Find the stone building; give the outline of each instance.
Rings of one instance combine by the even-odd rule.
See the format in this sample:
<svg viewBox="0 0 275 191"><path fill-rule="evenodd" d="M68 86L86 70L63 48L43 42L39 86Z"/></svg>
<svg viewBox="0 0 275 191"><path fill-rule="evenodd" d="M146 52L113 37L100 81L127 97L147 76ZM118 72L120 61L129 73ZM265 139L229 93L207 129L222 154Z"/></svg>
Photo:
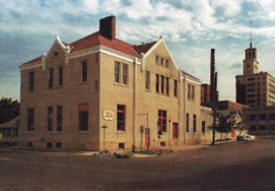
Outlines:
<svg viewBox="0 0 275 191"><path fill-rule="evenodd" d="M249 133L255 135L274 135L275 133L275 107L273 106L264 106L266 107L251 108L247 108L243 110L244 115L244 119L246 127L247 128Z"/></svg>
<svg viewBox="0 0 275 191"><path fill-rule="evenodd" d="M243 61L243 75L236 75L236 102L248 105L252 107L270 106L275 104L275 79L272 75L267 72L259 72L259 63L257 60L257 49L252 47L252 43L250 43L250 47L245 50L245 58Z"/></svg>
<svg viewBox="0 0 275 191"><path fill-rule="evenodd" d="M210 107L211 100L210 97L211 92L210 92L211 90L210 85L206 83L202 84L201 85L201 105L206 107Z"/></svg>
<svg viewBox="0 0 275 191"><path fill-rule="evenodd" d="M100 20L99 31L71 43L64 43L58 36L47 53L41 56L21 65L21 89L20 128L19 133L21 146L42 149L115 150L119 148L129 149L134 148L145 148L147 145L152 148L200 143L201 127L200 94L200 80L181 70L173 59L163 38L146 44L134 45L123 41L116 38L116 19L113 15Z"/></svg>
<svg viewBox="0 0 275 191"><path fill-rule="evenodd" d="M16 143L18 138L18 134L20 119L21 118L17 117L13 119L4 123L0 124L0 144L1 142L8 143Z"/></svg>

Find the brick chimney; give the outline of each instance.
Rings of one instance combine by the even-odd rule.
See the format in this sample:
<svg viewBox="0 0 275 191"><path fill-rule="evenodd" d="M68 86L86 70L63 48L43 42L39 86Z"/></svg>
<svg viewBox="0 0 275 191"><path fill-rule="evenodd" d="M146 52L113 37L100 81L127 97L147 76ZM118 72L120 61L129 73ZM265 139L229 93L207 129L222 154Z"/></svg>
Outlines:
<svg viewBox="0 0 275 191"><path fill-rule="evenodd" d="M116 37L116 17L112 15L101 19L100 20L100 24L99 31L101 35L111 40L114 40Z"/></svg>

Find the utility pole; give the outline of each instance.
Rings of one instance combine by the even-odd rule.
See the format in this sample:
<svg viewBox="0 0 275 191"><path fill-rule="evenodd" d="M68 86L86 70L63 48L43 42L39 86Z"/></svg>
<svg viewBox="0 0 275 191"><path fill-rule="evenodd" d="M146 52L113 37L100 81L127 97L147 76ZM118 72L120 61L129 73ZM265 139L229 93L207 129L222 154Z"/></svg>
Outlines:
<svg viewBox="0 0 275 191"><path fill-rule="evenodd" d="M104 153L106 151L105 148L106 150L105 143L105 131L107 127L108 126L104 124L102 127L103 129L103 149Z"/></svg>
<svg viewBox="0 0 275 191"><path fill-rule="evenodd" d="M216 113L217 97L217 77L218 75L216 71L215 70L215 49L211 49L211 56L210 63L211 61L210 70L210 94L211 106L213 113L213 130L212 141L212 145L215 145L215 140L216 122L216 117L217 113Z"/></svg>

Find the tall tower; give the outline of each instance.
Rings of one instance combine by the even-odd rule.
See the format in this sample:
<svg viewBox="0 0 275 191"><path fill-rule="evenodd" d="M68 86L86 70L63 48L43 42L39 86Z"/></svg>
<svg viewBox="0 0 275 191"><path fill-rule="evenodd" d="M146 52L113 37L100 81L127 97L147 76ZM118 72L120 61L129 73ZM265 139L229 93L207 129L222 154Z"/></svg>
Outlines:
<svg viewBox="0 0 275 191"><path fill-rule="evenodd" d="M248 47L245 51L245 59L243 61L243 75L249 75L259 73L259 62L257 60L257 49L255 48L253 48L252 39L252 20L250 20L250 40L249 49Z"/></svg>
<svg viewBox="0 0 275 191"><path fill-rule="evenodd" d="M257 49L252 47L252 42L250 42L250 47L245 50L245 59L243 61L243 75L247 75L259 73L259 62L257 60Z"/></svg>

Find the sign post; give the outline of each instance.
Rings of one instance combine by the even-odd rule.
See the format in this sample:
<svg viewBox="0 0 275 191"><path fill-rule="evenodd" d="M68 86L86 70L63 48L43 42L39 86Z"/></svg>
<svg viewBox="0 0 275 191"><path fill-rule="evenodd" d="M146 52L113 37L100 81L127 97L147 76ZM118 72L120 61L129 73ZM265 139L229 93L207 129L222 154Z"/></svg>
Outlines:
<svg viewBox="0 0 275 191"><path fill-rule="evenodd" d="M140 143L140 151L142 151L142 143L144 130L144 126L142 125L141 124L140 129L141 140Z"/></svg>
<svg viewBox="0 0 275 191"><path fill-rule="evenodd" d="M105 131L107 127L105 124L102 126L103 132L103 149L105 152Z"/></svg>

